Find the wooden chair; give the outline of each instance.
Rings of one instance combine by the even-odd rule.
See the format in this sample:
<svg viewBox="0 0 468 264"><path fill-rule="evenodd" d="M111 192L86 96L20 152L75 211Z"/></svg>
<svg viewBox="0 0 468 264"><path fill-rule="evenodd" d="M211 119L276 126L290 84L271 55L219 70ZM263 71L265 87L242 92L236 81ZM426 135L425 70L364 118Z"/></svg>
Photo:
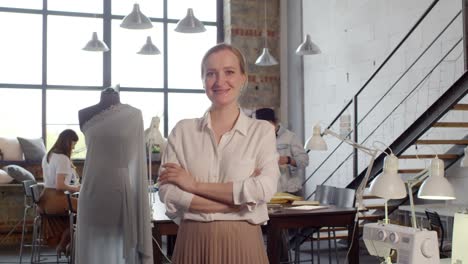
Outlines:
<svg viewBox="0 0 468 264"><path fill-rule="evenodd" d="M64 192L67 198L70 228L70 238L71 236L70 245L70 258L69 260L70 264L74 263L75 243L75 234L76 226L75 221L77 213L76 208L73 207L72 198L73 197L77 197L78 193L73 194L68 191Z"/></svg>
<svg viewBox="0 0 468 264"><path fill-rule="evenodd" d="M34 220L33 229L33 236L31 258L31 263L43 263L44 258L42 257L55 256L56 258L56 263L69 263L68 259L64 262L59 261L59 257L58 254L42 254L41 251L42 248L48 246L44 242L42 230L42 225L45 218L51 217L64 216L65 215L56 215L48 214L44 212L40 211L38 205L43 187L43 185L38 184L34 184L30 186L32 198L35 205L38 210L36 216ZM50 261L46 261L45 263L50 263Z"/></svg>

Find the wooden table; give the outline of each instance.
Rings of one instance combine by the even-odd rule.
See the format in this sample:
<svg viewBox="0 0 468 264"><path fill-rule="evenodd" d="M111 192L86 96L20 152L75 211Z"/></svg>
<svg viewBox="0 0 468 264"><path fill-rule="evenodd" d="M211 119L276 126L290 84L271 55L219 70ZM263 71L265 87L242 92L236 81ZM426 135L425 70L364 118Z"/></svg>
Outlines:
<svg viewBox="0 0 468 264"><path fill-rule="evenodd" d="M348 227L348 243L352 243L352 247L348 259L349 263L355 264L359 264L359 258L358 229L356 229L353 237L353 229L355 222L356 208L341 208L329 207L331 208L309 211L276 210L269 213L270 220L269 220L267 225L268 229L267 234L267 251L270 264L280 263L279 249L281 229L315 227L315 228L326 227Z"/></svg>
<svg viewBox="0 0 468 264"><path fill-rule="evenodd" d="M267 251L270 264L279 263L279 246L281 229L292 228L317 227L348 227L348 242L353 241L351 250L349 256L349 263L354 264L359 264L358 230L355 230L353 237L353 229L356 211L354 208L329 208L312 211L303 211L297 212L289 210L277 210L269 212L270 219L267 226ZM153 206L153 224L152 235L161 246L161 237L164 236L176 235L178 227L175 223L166 216L164 205L160 202L157 196ZM153 244L154 264L162 263L163 257L153 240Z"/></svg>

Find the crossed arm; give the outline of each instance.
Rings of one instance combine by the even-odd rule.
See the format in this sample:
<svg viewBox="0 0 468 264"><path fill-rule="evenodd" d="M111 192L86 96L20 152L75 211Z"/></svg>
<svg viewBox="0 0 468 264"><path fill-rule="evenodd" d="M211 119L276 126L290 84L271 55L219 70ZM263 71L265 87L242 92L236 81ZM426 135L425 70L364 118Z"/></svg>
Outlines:
<svg viewBox="0 0 468 264"><path fill-rule="evenodd" d="M240 210L240 206L234 204L233 193L233 182L221 183L208 183L196 182L192 175L179 165L174 163L167 163L162 166L164 169L159 177L159 183L162 185L170 183L176 185L181 189L194 195L194 196L190 204L189 210L193 212L206 213L210 213L223 212L221 213L234 212ZM257 176L261 173L256 169L252 176Z"/></svg>

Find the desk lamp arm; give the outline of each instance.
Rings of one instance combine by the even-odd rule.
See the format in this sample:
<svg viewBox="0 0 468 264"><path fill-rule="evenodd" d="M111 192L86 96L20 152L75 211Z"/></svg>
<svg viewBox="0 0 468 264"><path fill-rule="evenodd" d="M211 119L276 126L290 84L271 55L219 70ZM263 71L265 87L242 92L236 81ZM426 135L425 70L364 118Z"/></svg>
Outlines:
<svg viewBox="0 0 468 264"><path fill-rule="evenodd" d="M354 148L358 149L372 157L371 158L365 176L356 190L356 205L359 210L365 210L365 207L363 205L363 197L364 191L367 185L368 180L375 160L379 151L379 150L366 147L351 140L346 138L342 137L336 133L326 128L323 132L324 135L330 135L350 145Z"/></svg>
<svg viewBox="0 0 468 264"><path fill-rule="evenodd" d="M409 180L408 179L405 183L407 187L410 203L411 213L412 228L417 228L416 216L415 212L415 208L413 195L412 188L416 185L425 180L429 175L428 172L430 171L427 169L425 169L419 173L413 178Z"/></svg>

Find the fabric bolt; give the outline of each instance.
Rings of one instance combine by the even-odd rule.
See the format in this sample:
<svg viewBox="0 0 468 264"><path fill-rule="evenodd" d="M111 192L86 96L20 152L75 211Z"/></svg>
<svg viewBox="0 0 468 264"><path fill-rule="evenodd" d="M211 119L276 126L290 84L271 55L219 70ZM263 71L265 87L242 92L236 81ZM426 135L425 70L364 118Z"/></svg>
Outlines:
<svg viewBox="0 0 468 264"><path fill-rule="evenodd" d="M75 264L103 263L124 264L152 263L151 224L148 194L148 182L146 169L142 114L140 110L126 104L117 104L94 116L83 125L82 130L85 136L87 151L86 161L83 169L82 184L79 198L76 241Z"/></svg>
<svg viewBox="0 0 468 264"><path fill-rule="evenodd" d="M182 120L175 126L168 139L168 144L162 159L162 164L170 162L178 164L190 172L196 181L217 183L222 182L233 182L233 200L236 205L244 205L240 211L235 213L193 213L188 211L193 195L184 191L172 184L167 184L160 186L159 194L162 202L166 204L166 214L178 224L181 219L205 222L219 220L243 220L253 224L265 223L268 219L267 204L276 191L279 174L277 163L276 142L273 127L268 122L261 120L255 120L248 117L241 111L233 129L223 135L218 145L211 126L211 120L209 111L201 118ZM255 169L260 169L260 176L252 176Z"/></svg>
<svg viewBox="0 0 468 264"><path fill-rule="evenodd" d="M260 226L251 224L244 221L224 221L200 222L187 220L182 222L179 229L173 256L172 263L177 264L249 264L253 263L258 264L265 264L269 263L263 243L263 240Z"/></svg>
<svg viewBox="0 0 468 264"><path fill-rule="evenodd" d="M47 155L44 155L42 162L44 185L45 188L56 188L57 178L57 174L66 174L65 180L65 184L70 185L71 181L73 177L73 171L72 164L70 160L67 156L63 154L51 153L50 155L49 162L47 162Z"/></svg>
<svg viewBox="0 0 468 264"><path fill-rule="evenodd" d="M308 154L304 150L303 146L294 133L284 127L280 123L277 133L277 139L276 137L277 150L280 156L288 156L296 161L296 166L288 165L284 165L280 166L281 175L278 184L277 192L285 192L294 193L302 189L302 183L304 182L305 170L309 163L309 158Z"/></svg>

